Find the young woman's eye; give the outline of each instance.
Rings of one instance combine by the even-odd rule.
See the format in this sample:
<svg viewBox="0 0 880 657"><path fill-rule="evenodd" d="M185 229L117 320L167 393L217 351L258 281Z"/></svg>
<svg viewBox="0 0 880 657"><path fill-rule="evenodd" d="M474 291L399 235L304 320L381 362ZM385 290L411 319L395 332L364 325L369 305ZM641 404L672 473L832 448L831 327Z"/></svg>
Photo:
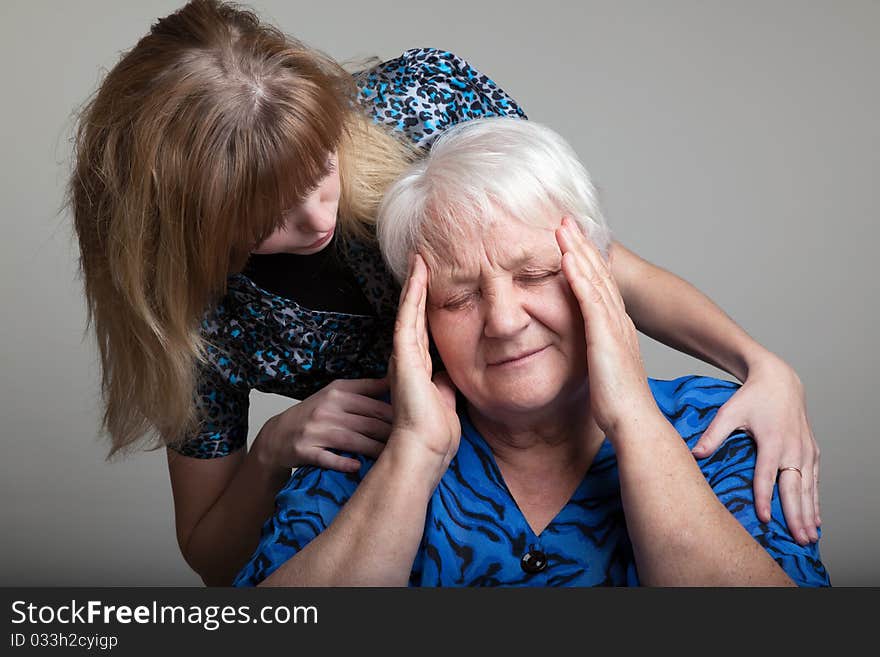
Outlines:
<svg viewBox="0 0 880 657"><path fill-rule="evenodd" d="M335 159L328 159L318 178L303 195L303 199L314 193L321 186L322 182L336 170L337 164Z"/></svg>
<svg viewBox="0 0 880 657"><path fill-rule="evenodd" d="M305 199L310 196L318 190L323 179L323 175L318 181L309 186L309 187L302 195L302 199Z"/></svg>

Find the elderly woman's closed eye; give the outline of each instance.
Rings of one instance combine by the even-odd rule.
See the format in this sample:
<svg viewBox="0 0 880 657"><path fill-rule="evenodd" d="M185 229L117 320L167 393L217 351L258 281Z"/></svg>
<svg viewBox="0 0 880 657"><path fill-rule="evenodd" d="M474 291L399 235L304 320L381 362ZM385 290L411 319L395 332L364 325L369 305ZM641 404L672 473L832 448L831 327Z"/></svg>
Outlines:
<svg viewBox="0 0 880 657"><path fill-rule="evenodd" d="M488 119L459 125L442 135L425 161L416 164L388 191L380 212L379 240L390 269L404 283L390 371L394 424L387 446L375 463L361 456L363 467L356 477L312 468L300 468L278 498L279 511L266 527L258 552L238 577L238 584L357 585L823 585L829 582L815 544L801 546L790 537L776 494L770 524L757 520L751 495L755 445L744 432L732 434L715 457L698 465L689 451L737 385L700 376L660 382L646 378L635 330L607 264L609 234L587 174L566 142L547 128L523 121ZM429 329L446 372L435 374L429 348Z"/></svg>

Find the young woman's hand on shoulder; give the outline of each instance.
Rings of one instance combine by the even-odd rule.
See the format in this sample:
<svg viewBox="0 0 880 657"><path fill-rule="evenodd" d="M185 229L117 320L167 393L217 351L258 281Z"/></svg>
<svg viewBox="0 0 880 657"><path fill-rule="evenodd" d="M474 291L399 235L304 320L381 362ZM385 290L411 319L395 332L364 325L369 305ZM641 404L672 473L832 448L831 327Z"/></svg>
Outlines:
<svg viewBox="0 0 880 657"><path fill-rule="evenodd" d="M341 379L332 382L318 392L270 419L263 428L253 446L257 458L267 465L289 468L310 465L346 472L356 472L360 467L359 460L334 453L340 451L362 454L373 459L378 458L391 431L392 414L391 405L378 398L390 391L386 379Z"/></svg>

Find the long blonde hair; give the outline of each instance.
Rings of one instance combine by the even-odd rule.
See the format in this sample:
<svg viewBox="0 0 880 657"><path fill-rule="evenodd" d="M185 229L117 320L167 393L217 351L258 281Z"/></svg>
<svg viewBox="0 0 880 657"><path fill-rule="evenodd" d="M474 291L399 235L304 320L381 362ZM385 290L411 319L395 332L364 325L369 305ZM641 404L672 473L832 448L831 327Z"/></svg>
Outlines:
<svg viewBox="0 0 880 657"><path fill-rule="evenodd" d="M338 148L341 189L339 231L367 238L385 188L415 156L415 150L374 124L358 109L353 78L330 58L283 34L247 10L213 0L196 0L158 22L111 70L80 114L75 139L75 160L68 197L80 246L85 293L100 352L104 405L103 428L111 437L110 455L135 447L146 434L154 434L156 446L177 442L197 428L194 395L197 367L206 350L198 328L205 313L225 293L227 277L243 268L252 248L281 225L284 209L298 203L323 174L328 153Z"/></svg>

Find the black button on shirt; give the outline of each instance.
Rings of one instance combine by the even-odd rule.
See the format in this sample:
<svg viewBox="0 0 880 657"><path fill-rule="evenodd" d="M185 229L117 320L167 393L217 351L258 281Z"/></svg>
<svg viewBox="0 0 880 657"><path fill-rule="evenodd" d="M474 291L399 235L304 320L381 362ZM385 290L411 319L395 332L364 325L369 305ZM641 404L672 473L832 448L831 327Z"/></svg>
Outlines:
<svg viewBox="0 0 880 657"><path fill-rule="evenodd" d="M541 572L547 568L547 559L545 554L539 550L530 550L523 555L521 559L521 567L524 572L531 574L536 574Z"/></svg>

